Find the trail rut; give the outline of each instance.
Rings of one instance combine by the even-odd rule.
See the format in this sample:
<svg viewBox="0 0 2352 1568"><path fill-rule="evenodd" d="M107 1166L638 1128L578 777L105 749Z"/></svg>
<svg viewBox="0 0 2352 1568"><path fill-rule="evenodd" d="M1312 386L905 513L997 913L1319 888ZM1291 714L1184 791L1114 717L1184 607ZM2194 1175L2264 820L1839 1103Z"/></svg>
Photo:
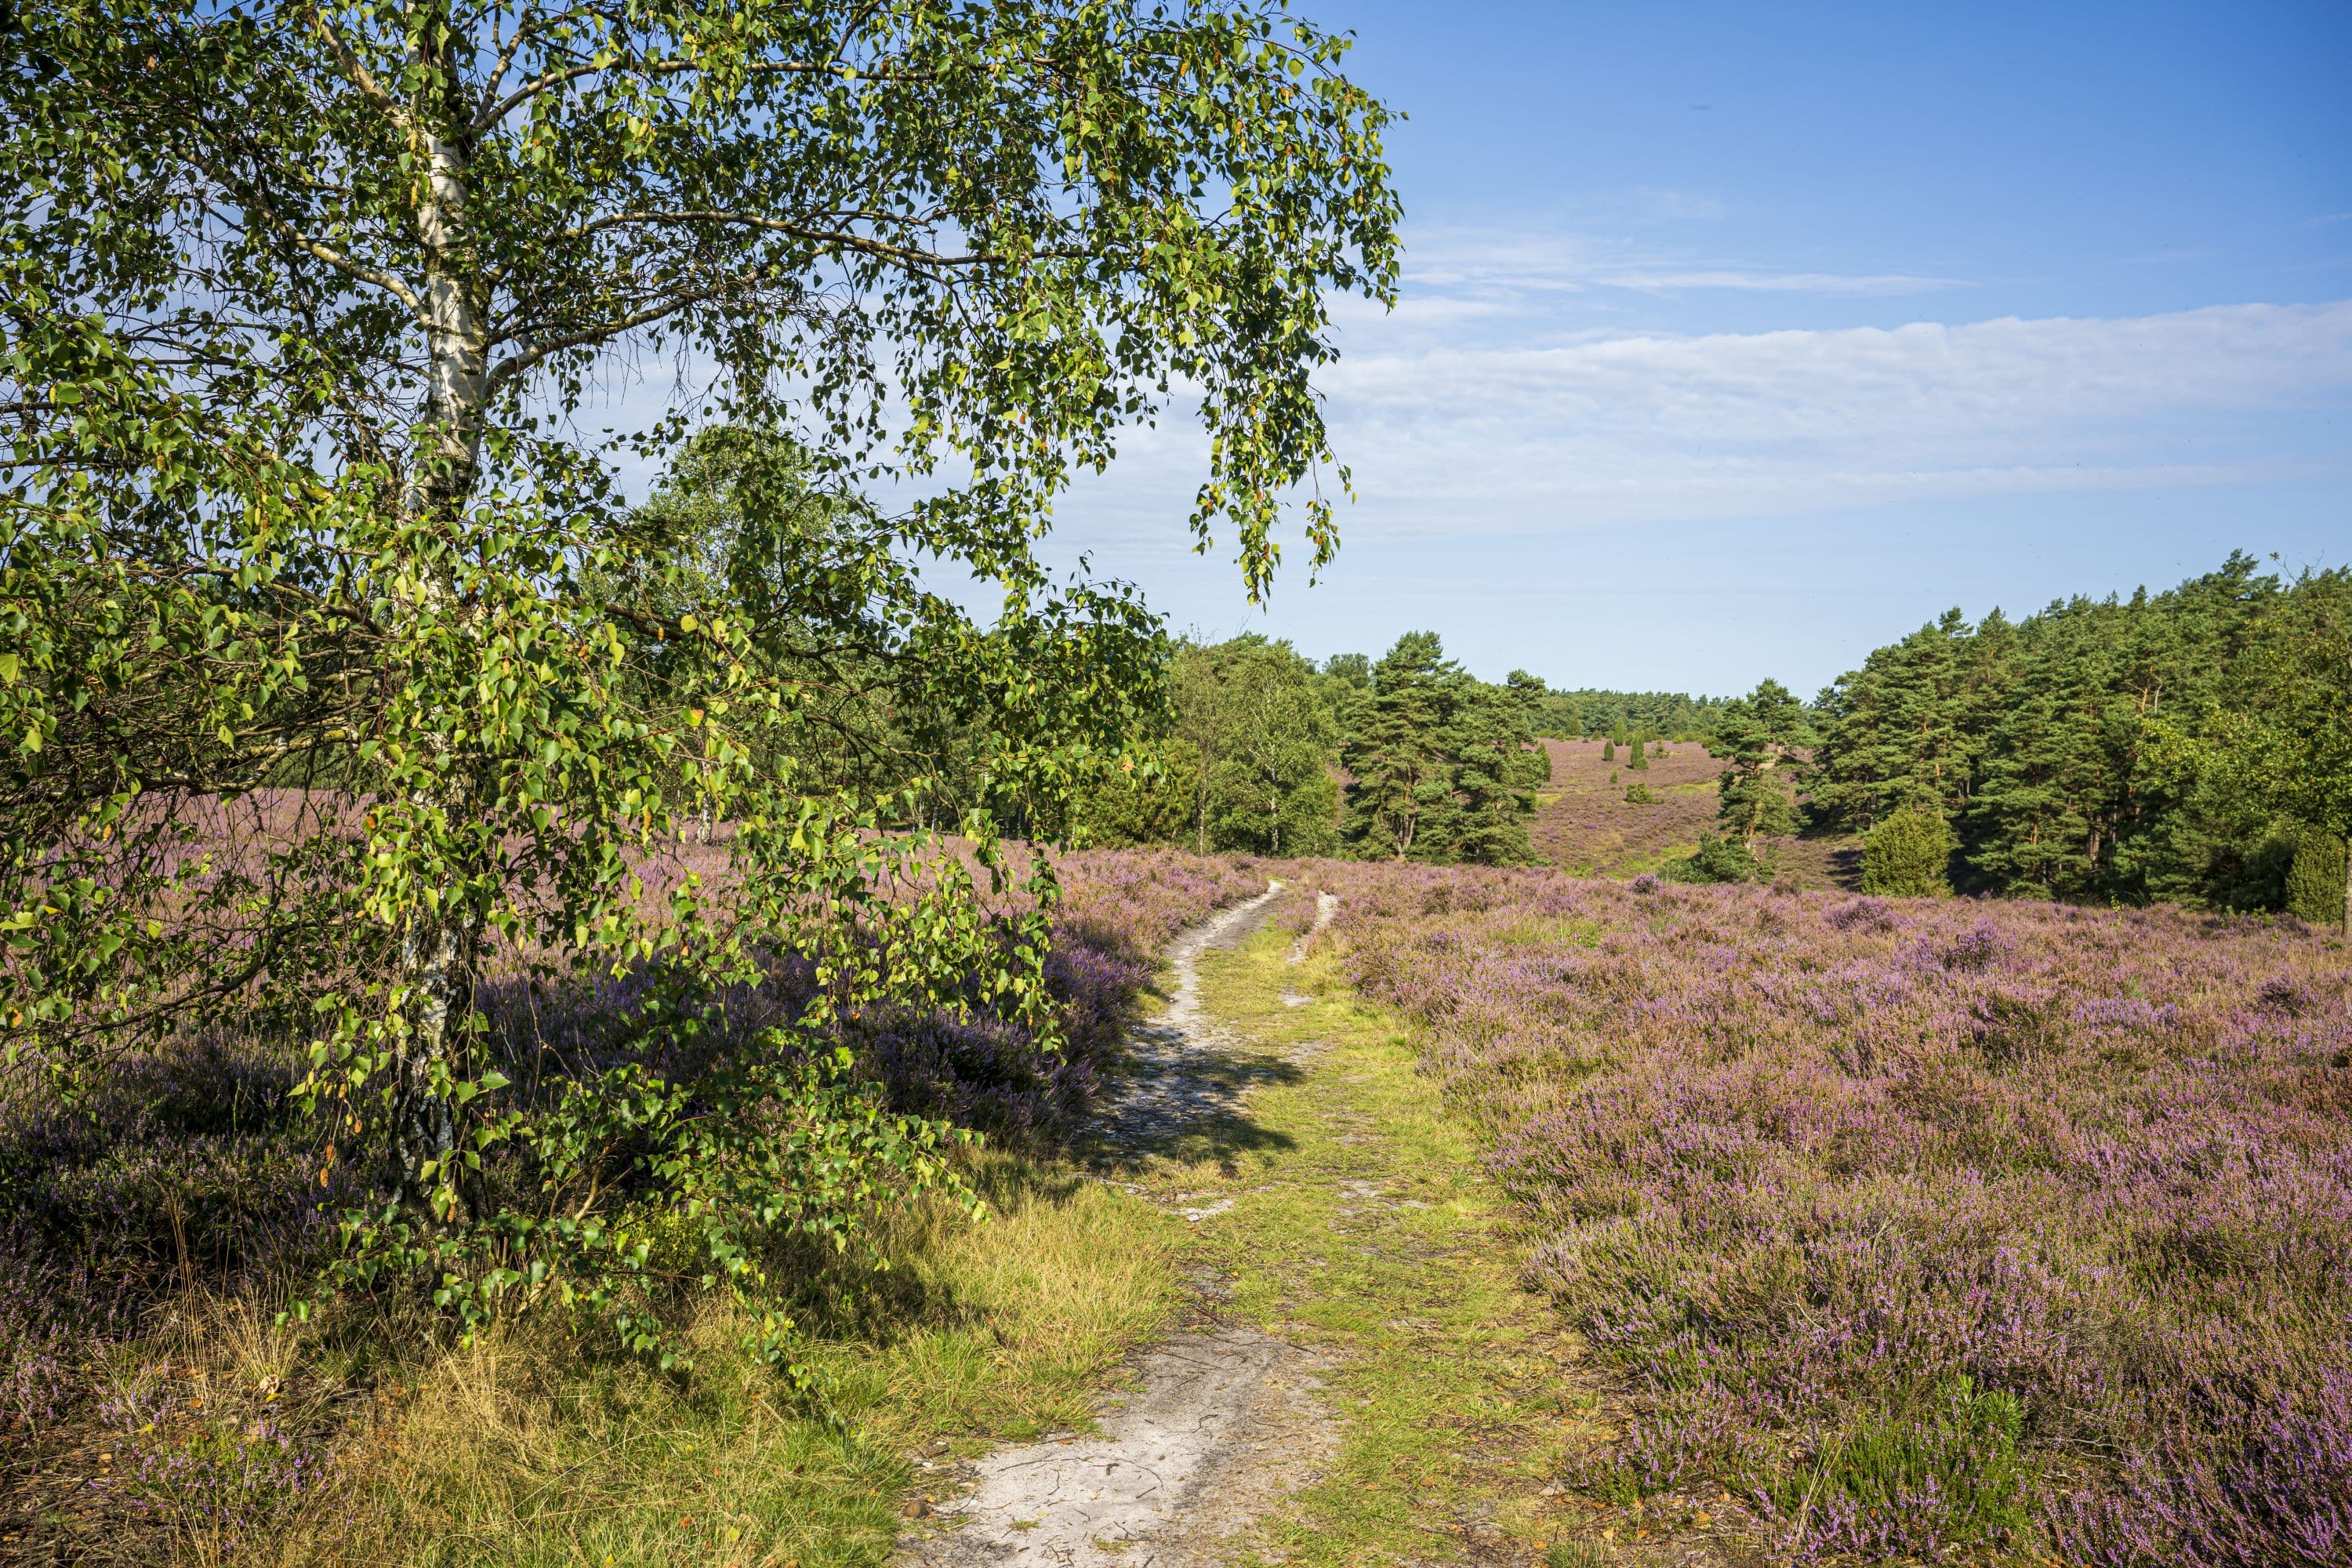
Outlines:
<svg viewBox="0 0 2352 1568"><path fill-rule="evenodd" d="M1133 1364L1134 1389L1104 1402L1097 1433L1061 1435L984 1455L963 1476L970 1488L902 1543L901 1562L912 1568L1203 1568L1221 1560L1252 1523L1281 1497L1315 1479L1339 1441L1338 1426L1317 1396L1321 1361L1311 1352L1251 1327L1219 1321L1210 1286L1195 1330L1169 1338ZM1261 924L1283 888L1279 882L1181 936L1168 952L1173 985L1169 1006L1131 1037L1129 1069L1098 1121L1105 1176L1237 1110L1255 1079L1232 1058L1233 1037L1206 1016L1200 1002L1197 959L1211 947L1239 945ZM1230 1205L1174 1211L1195 1222Z"/></svg>

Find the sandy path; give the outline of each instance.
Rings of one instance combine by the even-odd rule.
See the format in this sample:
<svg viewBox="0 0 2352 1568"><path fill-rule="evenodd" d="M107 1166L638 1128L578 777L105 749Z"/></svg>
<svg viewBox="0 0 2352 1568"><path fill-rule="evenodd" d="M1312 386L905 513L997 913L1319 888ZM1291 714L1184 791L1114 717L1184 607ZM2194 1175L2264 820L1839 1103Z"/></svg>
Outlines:
<svg viewBox="0 0 2352 1568"><path fill-rule="evenodd" d="M1338 1441L1338 1428L1315 1395L1319 1361L1311 1352L1254 1329L1217 1322L1211 1304L1202 1329L1169 1339L1136 1363L1134 1391L1105 1401L1097 1433L1062 1436L984 1455L965 1473L971 1490L941 1508L937 1523L952 1527L907 1542L902 1561L924 1568L1190 1568L1220 1561L1225 1546L1279 1498L1315 1479ZM1266 892L1223 912L1177 940L1168 954L1174 987L1166 1011L1138 1030L1122 1090L1103 1110L1100 1133L1117 1159L1136 1160L1207 1120L1234 1111L1254 1080L1233 1070L1224 1052L1232 1038L1202 1014L1196 962L1208 948L1237 945L1258 928L1282 888L1275 882ZM1195 1220L1228 1205L1178 1211Z"/></svg>

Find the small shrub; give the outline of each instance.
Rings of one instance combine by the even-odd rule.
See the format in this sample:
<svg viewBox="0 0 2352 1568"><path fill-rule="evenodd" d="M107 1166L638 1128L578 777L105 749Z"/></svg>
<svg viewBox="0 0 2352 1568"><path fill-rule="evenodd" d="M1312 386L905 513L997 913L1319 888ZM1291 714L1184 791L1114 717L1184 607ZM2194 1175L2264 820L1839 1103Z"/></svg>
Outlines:
<svg viewBox="0 0 2352 1568"><path fill-rule="evenodd" d="M1614 738L1603 741L1602 760L1606 762L1614 762L1616 757Z"/></svg>
<svg viewBox="0 0 2352 1568"><path fill-rule="evenodd" d="M2056 1054L2066 1041L2064 1020L2055 998L1994 991L1971 1003L1970 1039L1990 1066L2000 1068L2025 1063Z"/></svg>
<svg viewBox="0 0 2352 1568"><path fill-rule="evenodd" d="M1865 838L1863 855L1862 890L1867 894L1898 897L1937 897L1949 893L1948 868L1956 843L1939 809L1916 804L1896 811L1879 823Z"/></svg>
<svg viewBox="0 0 2352 1568"><path fill-rule="evenodd" d="M2286 911L2315 925L2337 926L2344 921L2346 893L2346 846L2343 838L2321 829L2306 829L2297 838L2294 857L2285 878L2284 904Z"/></svg>
<svg viewBox="0 0 2352 1568"><path fill-rule="evenodd" d="M1668 861L1662 868L1662 874L1672 880L1694 884L1749 882L1761 879L1762 868L1738 839L1705 835L1690 856Z"/></svg>
<svg viewBox="0 0 2352 1568"><path fill-rule="evenodd" d="M1637 894L1646 895L1655 892L1664 885L1660 877L1654 874L1645 872L1633 879L1630 885L1631 890Z"/></svg>
<svg viewBox="0 0 2352 1568"><path fill-rule="evenodd" d="M1632 743L1628 769L1632 771L1647 771L1651 765L1645 752L1645 742L1637 737Z"/></svg>
<svg viewBox="0 0 2352 1568"><path fill-rule="evenodd" d="M1981 922L1945 944L1935 953L1938 961L1946 969L1965 972L1978 972L1988 968L2011 950L2010 944L1990 922Z"/></svg>
<svg viewBox="0 0 2352 1568"><path fill-rule="evenodd" d="M1847 931L1858 929L1874 931L1892 930L1898 922L1890 906L1880 898L1863 897L1829 912L1823 919L1834 929Z"/></svg>
<svg viewBox="0 0 2352 1568"><path fill-rule="evenodd" d="M1646 784L1638 783L1627 787L1624 797L1627 803L1638 805L1656 805L1656 798Z"/></svg>
<svg viewBox="0 0 2352 1568"><path fill-rule="evenodd" d="M2256 1006L2263 1012L2287 1017L2300 1017L2313 1010L2317 1002L2317 996L2311 987L2292 978L2282 976L2265 983L2257 993Z"/></svg>

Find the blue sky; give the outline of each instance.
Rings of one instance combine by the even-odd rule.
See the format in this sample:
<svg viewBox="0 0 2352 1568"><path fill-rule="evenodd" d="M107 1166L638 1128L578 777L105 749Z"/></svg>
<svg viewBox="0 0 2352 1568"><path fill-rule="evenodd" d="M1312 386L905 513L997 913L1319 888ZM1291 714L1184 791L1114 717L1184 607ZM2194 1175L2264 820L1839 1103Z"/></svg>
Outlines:
<svg viewBox="0 0 2352 1568"><path fill-rule="evenodd" d="M1405 293L1397 311L1342 310L1343 361L1324 381L1336 443L1359 481L1340 561L1318 586L1286 568L1267 614L1248 613L1227 548L1191 556L1181 528L1202 454L1182 428L1138 435L1117 467L1062 504L1052 553L1138 582L1178 626L1285 635L1311 655L1382 648L1402 630L1427 626L1483 676L1527 667L1557 684L1734 691L1769 674L1808 692L1943 608L2029 610L2056 595L2171 584L2242 547L2298 567L2352 562L2352 5L1448 5L1299 0L1305 15L1360 35L1349 73L1411 117L1390 140L1407 216Z"/></svg>

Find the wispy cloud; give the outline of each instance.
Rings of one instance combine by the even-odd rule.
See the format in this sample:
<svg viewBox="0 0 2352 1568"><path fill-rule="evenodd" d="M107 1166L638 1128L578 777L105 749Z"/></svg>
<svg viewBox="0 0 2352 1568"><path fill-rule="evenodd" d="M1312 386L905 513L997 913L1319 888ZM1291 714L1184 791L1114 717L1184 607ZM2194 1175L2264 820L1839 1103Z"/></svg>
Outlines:
<svg viewBox="0 0 2352 1568"><path fill-rule="evenodd" d="M1597 281L1605 286L1651 291L1686 289L1719 289L1860 296L1894 296L1916 294L1964 286L1962 279L1909 275L1848 275L1815 272L1771 272L1724 269L1669 271L1630 271L1600 277Z"/></svg>
<svg viewBox="0 0 2352 1568"><path fill-rule="evenodd" d="M2302 447L2280 416L2320 413L2339 423L2352 405L2352 301L2312 306L2236 305L2120 321L2067 318L1680 337L1653 334L1595 337L1560 347L1371 351L1343 361L1326 380L1337 437L1358 454L1358 484L1384 512L1480 495L1526 526L1664 516L1764 512L1933 493L2212 482L2344 467L2340 450Z"/></svg>
<svg viewBox="0 0 2352 1568"><path fill-rule="evenodd" d="M1592 334L1557 346L1414 346L1421 334L1351 328L1347 356L1322 378L1336 447L1351 464L1361 500L1345 524L1355 538L1557 531L1638 521L1772 516L1895 501L2034 491L2122 490L2352 476L2344 429L2352 419L2352 300L2302 306L2244 304L2121 320L2062 318L1711 335ZM1150 433L1064 514L1097 521L1161 519L1188 499L1204 457L1195 434L1175 425Z"/></svg>
<svg viewBox="0 0 2352 1568"><path fill-rule="evenodd" d="M1729 290L1876 297L1918 294L1966 286L1966 280L1944 276L1897 272L1850 273L1762 266L1605 233L1506 234L1458 229L1415 235L1408 245L1404 293L1407 300L1459 297L1526 300L1554 294L1617 289L1657 293L1685 290Z"/></svg>

